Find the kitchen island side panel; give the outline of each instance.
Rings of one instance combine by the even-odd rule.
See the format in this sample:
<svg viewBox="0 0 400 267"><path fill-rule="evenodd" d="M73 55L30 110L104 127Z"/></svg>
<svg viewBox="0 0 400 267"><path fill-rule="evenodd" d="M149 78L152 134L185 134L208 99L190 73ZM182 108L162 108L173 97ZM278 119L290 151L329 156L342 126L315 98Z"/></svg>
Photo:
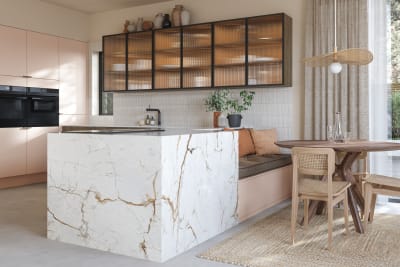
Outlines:
<svg viewBox="0 0 400 267"><path fill-rule="evenodd" d="M165 261L224 231L237 224L237 199L238 171L237 132L213 132L196 134L148 135L122 134L103 135L89 134L48 134L48 238L64 242L158 262Z"/></svg>
<svg viewBox="0 0 400 267"><path fill-rule="evenodd" d="M238 136L236 132L220 132L216 133L197 134L177 136L169 136L162 139L162 176L161 185L162 193L161 198L162 222L162 258L165 260L183 252L230 228L238 223L237 216L238 161L238 153L237 142Z"/></svg>
<svg viewBox="0 0 400 267"><path fill-rule="evenodd" d="M49 239L102 250L124 255L156 261L161 261L161 235L160 208L156 193L160 191L160 174L161 164L160 138L151 136L107 135L63 134L50 134L48 138L48 208L47 212L48 222L48 228L47 235Z"/></svg>

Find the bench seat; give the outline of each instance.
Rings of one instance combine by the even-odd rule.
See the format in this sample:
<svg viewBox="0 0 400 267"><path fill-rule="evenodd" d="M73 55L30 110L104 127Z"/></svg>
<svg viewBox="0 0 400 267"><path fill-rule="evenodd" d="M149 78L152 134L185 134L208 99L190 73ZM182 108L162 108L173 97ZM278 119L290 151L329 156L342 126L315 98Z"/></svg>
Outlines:
<svg viewBox="0 0 400 267"><path fill-rule="evenodd" d="M239 159L239 179L243 179L249 177L265 172L269 171L286 166L291 164L291 154L277 154L259 155L251 154L253 155L248 155Z"/></svg>

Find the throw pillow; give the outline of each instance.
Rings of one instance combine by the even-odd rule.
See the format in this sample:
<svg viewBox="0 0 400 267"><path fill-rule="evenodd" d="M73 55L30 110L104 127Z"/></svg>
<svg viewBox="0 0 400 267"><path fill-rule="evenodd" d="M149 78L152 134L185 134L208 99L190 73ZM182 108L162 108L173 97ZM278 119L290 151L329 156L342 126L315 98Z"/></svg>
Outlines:
<svg viewBox="0 0 400 267"><path fill-rule="evenodd" d="M250 133L250 129L241 129L238 131L239 135L239 157L242 157L251 154L255 154L256 152L254 145L253 140Z"/></svg>
<svg viewBox="0 0 400 267"><path fill-rule="evenodd" d="M257 130L251 129L251 135L253 139L255 150L257 155L270 154L277 154L281 153L279 148L275 143L277 140L277 133L276 129Z"/></svg>
<svg viewBox="0 0 400 267"><path fill-rule="evenodd" d="M239 157L242 157L251 154L255 154L256 152L251 134L250 133L250 129L243 128L238 130L238 141L239 153ZM226 128L223 130L228 131L233 131L237 129L234 129Z"/></svg>

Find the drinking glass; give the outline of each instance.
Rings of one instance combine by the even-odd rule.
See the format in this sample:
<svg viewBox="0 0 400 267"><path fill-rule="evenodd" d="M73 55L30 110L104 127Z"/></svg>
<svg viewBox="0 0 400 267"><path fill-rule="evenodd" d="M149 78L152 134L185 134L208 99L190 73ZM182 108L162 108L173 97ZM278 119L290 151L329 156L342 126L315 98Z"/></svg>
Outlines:
<svg viewBox="0 0 400 267"><path fill-rule="evenodd" d="M333 126L331 125L327 125L327 130L326 132L327 140L331 142L334 140L333 131Z"/></svg>

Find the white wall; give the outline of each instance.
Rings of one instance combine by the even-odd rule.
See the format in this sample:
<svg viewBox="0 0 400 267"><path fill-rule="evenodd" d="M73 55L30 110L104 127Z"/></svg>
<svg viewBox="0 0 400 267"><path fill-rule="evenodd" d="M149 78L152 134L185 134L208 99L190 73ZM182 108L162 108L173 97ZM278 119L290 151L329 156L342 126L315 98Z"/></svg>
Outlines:
<svg viewBox="0 0 400 267"><path fill-rule="evenodd" d="M37 0L0 0L0 24L17 28L39 32L82 41L89 41L89 15L58 6L53 5Z"/></svg>
<svg viewBox="0 0 400 267"><path fill-rule="evenodd" d="M245 115L245 123L256 128L262 128L277 127L282 138L302 138L304 107L303 103L304 79L304 67L301 61L304 55L305 7L305 0L217 0L204 0L200 1L188 0L180 0L106 12L92 15L90 19L90 39L93 44L99 44L103 35L119 33L123 28L124 21L128 19L136 21L137 17L142 17L146 20L152 20L158 12L170 13L175 4L181 4L191 12L192 23L197 23L284 12L293 18L293 88L274 88L256 89L256 100L254 106ZM126 93L114 95L114 124L131 125L144 116L144 108L149 104L162 110L165 126L211 127L211 114L204 112L203 99L208 95L209 91L198 92L192 91L184 92L162 92L146 94L134 94ZM102 123L110 120L110 118L103 120L93 118L92 122Z"/></svg>

